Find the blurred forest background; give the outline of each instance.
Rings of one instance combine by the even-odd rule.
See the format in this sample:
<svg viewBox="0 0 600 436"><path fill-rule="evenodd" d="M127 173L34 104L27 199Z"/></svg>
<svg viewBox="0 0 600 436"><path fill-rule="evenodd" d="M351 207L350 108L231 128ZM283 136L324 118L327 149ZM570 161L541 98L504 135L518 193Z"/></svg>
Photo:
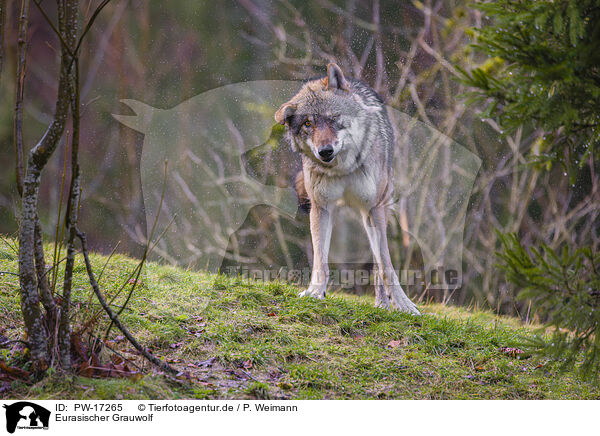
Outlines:
<svg viewBox="0 0 600 436"><path fill-rule="evenodd" d="M544 132L526 122L507 133L491 118L481 118L485 102L466 104L461 95L471 89L461 81L460 69L490 71L499 66L469 46L475 41L471 29L486 25L490 17L461 0L411 1L343 0L281 1L256 0L187 2L182 0L159 1L115 0L108 4L87 37L80 60L82 113L81 132L82 199L80 220L89 238L91 249L109 254L120 240L118 251L140 257L145 242L146 224L139 169L143 135L120 124L110 114L129 112L118 100L136 99L158 108L170 108L202 92L228 84L253 80L300 80L323 73L328 62L337 62L348 75L365 80L381 95L387 104L434 127L481 158L482 163L469 204L464 237L462 289L423 296L459 305L477 305L528 319L532 314L528 302L515 300L515 290L496 266L501 242L496 232L517 232L525 245L545 243L555 249L567 244L597 246L597 184L598 175L585 167L572 178L558 165L543 170L526 164ZM38 140L51 118L55 101L59 42L35 6L31 4L24 123L26 151ZM8 0L0 96L0 233L16 233L19 204L15 183L13 140L13 118L18 2ZM256 207L239 233L247 237L258 257L250 263L268 266L270 249L265 241L278 232L278 218L263 207ZM60 194L59 183L43 182L40 193L41 221L48 239L54 238ZM295 232L284 232L300 247L294 255L298 264L307 264L309 246L307 216L298 218ZM65 146L60 146L45 170L45 180L60 180L65 160ZM400 231L392 229L391 247L396 259L406 259L406 248ZM81 17L89 17L88 2L82 0ZM422 296L419 289L408 289L412 297ZM274 149L272 159L282 152ZM50 16L56 13L47 5Z"/></svg>

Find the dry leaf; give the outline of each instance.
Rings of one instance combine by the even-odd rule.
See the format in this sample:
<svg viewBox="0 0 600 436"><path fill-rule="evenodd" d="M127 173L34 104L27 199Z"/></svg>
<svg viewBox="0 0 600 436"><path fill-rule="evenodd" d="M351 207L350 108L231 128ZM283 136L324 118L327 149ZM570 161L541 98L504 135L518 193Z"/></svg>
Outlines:
<svg viewBox="0 0 600 436"><path fill-rule="evenodd" d="M78 375L85 377L92 377L94 372L94 371L87 362L88 361L83 361L80 365L78 369Z"/></svg>
<svg viewBox="0 0 600 436"><path fill-rule="evenodd" d="M392 340L385 346L388 348L397 348L405 344L405 341L401 340Z"/></svg>

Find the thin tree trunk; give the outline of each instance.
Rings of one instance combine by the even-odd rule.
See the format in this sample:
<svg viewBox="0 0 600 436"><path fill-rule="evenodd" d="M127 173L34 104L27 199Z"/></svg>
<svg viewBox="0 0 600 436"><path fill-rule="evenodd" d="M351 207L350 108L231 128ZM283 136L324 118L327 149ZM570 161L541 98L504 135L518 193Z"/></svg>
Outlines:
<svg viewBox="0 0 600 436"><path fill-rule="evenodd" d="M5 26L6 6L7 8L6 0L0 0L0 76L1 76L3 64L4 54L4 32Z"/></svg>
<svg viewBox="0 0 600 436"><path fill-rule="evenodd" d="M22 114L22 110L26 69L27 36L29 8L29 0L22 0L19 18L19 24L17 46L17 63L16 92L14 122L14 137L16 164L16 181L18 193L22 196L23 192L24 165L23 156Z"/></svg>
<svg viewBox="0 0 600 436"><path fill-rule="evenodd" d="M77 213L79 200L80 186L80 179L78 169L76 163L73 163L76 172L73 176L70 192L69 201L69 206L67 210L67 223L68 233L67 252L65 269L61 310L61 315L58 328L59 334L59 351L61 364L61 368L66 371L70 368L70 337L71 335L69 317L69 311L71 299L72 279L75 254L74 240L77 235Z"/></svg>
<svg viewBox="0 0 600 436"><path fill-rule="evenodd" d="M24 166L23 159L23 153L24 147L22 126L22 119L25 81L28 38L28 20L30 4L29 0L22 0L19 21L17 48L17 72L14 127L14 136L16 163L16 183L18 192L22 197L23 191ZM43 236L39 217L36 212L34 224L34 257L37 279L37 284L43 305L46 310L46 323L49 333L54 332L57 314L57 307L49 290L49 283L46 274L46 266L43 249Z"/></svg>
<svg viewBox="0 0 600 436"><path fill-rule="evenodd" d="M21 305L34 371L46 371L49 361L47 333L41 315L37 280L34 260L35 254L35 231L37 215L37 207L41 172L56 148L63 133L69 110L70 99L69 94L70 83L69 68L71 57L68 49L75 46L76 34L72 31L66 32L67 21L62 1L57 0L57 5L60 33L69 46L65 48L61 43L61 66L57 99L54 118L42 138L30 152L23 185L22 205L19 235L19 269L21 296ZM67 7L70 13L72 8Z"/></svg>
<svg viewBox="0 0 600 436"><path fill-rule="evenodd" d="M43 247L43 241L41 224L38 216L37 215L35 220L34 251L36 272L38 288L40 293L41 301L46 311L48 331L52 334L56 326L57 310L58 308L54 299L50 291L49 280L47 273Z"/></svg>
<svg viewBox="0 0 600 436"><path fill-rule="evenodd" d="M70 356L70 339L71 335L69 317L69 312L71 301L72 280L75 251L75 241L77 234L78 213L80 197L80 176L78 159L79 143L79 127L80 123L79 108L79 63L76 57L71 62L72 66L69 93L73 131L71 153L71 162L72 174L66 213L66 225L68 237L67 244L67 256L64 279L61 313L59 324L59 351L62 371L68 371L71 365ZM75 36L78 32L77 7L77 1L68 1L67 6L67 27Z"/></svg>
<svg viewBox="0 0 600 436"><path fill-rule="evenodd" d="M34 262L34 252L35 222L37 206L37 199L40 177L40 170L34 165L29 165L24 184L19 241L19 272L21 296L21 306L31 358L35 371L46 371L48 363L47 335L42 320L39 304L39 300Z"/></svg>

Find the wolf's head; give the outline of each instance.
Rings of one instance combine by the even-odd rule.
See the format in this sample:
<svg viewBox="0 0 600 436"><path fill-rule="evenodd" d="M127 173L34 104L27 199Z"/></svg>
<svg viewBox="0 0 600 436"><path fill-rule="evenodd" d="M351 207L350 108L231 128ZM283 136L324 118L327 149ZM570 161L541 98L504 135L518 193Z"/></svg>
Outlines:
<svg viewBox="0 0 600 436"><path fill-rule="evenodd" d="M360 153L367 122L370 114L384 110L381 102L375 93L359 82L352 80L347 80L338 65L329 63L326 77L308 81L292 99L281 106L275 114L275 120L286 127L291 144L294 150L302 153L318 164L327 167L347 167L356 161Z"/></svg>

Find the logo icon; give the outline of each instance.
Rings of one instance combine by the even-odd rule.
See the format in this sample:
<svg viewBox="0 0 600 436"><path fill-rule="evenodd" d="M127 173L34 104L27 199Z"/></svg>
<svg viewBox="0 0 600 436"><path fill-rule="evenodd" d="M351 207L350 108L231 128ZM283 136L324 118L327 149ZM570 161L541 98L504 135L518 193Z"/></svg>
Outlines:
<svg viewBox="0 0 600 436"><path fill-rule="evenodd" d="M49 421L51 412L43 407L31 402L21 401L8 405L4 405L6 417L6 428L9 433L14 433L17 428L22 429L48 429Z"/></svg>

